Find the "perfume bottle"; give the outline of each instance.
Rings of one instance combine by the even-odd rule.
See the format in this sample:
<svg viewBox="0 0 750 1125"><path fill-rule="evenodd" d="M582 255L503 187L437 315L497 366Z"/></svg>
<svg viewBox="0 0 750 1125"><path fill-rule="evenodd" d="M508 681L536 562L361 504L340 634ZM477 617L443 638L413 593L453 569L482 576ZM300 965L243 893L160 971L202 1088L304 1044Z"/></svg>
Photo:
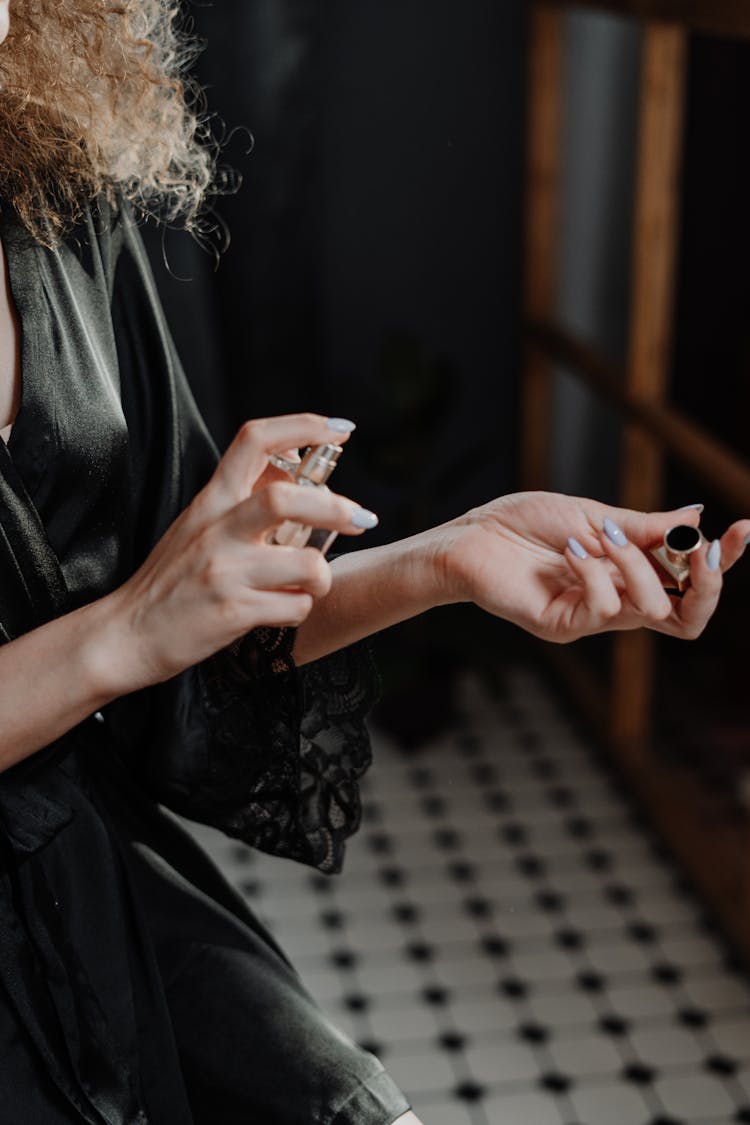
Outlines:
<svg viewBox="0 0 750 1125"><path fill-rule="evenodd" d="M690 556L707 542L701 531L690 525L679 525L665 532L662 545L651 549L650 553L673 581L665 584L666 593L681 597L690 584Z"/></svg>
<svg viewBox="0 0 750 1125"><path fill-rule="evenodd" d="M301 487L326 488L328 480L335 467L342 452L342 446L330 444L309 447L299 464L277 456L270 457L270 461L275 467L284 471ZM275 544L298 547L310 546L315 548L325 555L339 533L327 529L315 528L287 519L272 533L271 542Z"/></svg>

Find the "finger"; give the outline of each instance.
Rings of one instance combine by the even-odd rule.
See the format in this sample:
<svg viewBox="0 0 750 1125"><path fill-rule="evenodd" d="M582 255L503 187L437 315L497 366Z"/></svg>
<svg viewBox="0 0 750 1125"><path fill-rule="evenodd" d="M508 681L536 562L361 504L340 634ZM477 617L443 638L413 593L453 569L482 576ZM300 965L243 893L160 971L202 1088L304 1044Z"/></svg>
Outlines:
<svg viewBox="0 0 750 1125"><path fill-rule="evenodd" d="M722 587L722 544L718 539L692 553L690 565L690 584L680 602L674 606L674 615L661 631L688 639L695 639L703 632L718 603Z"/></svg>
<svg viewBox="0 0 750 1125"><path fill-rule="evenodd" d="M226 528L229 534L245 541L256 539L264 541L270 531L285 521L290 520L306 526L327 529L350 535L357 535L378 525L378 517L347 498L322 488L306 488L290 482L275 482L235 506L226 516Z"/></svg>
<svg viewBox="0 0 750 1125"><path fill-rule="evenodd" d="M315 598L324 597L331 589L332 576L330 566L320 552L312 548L299 549L290 547L275 546L256 549L251 566L247 565L246 552L239 556L235 564L240 570L247 585L257 590L274 591L295 590L304 592Z"/></svg>
<svg viewBox="0 0 750 1125"><path fill-rule="evenodd" d="M739 559L743 557L750 542L750 520L744 519L731 525L721 538L721 569L723 574L732 568Z"/></svg>
<svg viewBox="0 0 750 1125"><path fill-rule="evenodd" d="M663 540L664 534L672 528L680 525L699 526L703 509L702 505L692 505L670 511L646 513L624 508L607 508L601 519L609 518L622 530L630 542L643 550Z"/></svg>
<svg viewBox="0 0 750 1125"><path fill-rule="evenodd" d="M590 632L600 628L618 614L621 609L621 600L606 566L602 565L602 560L591 556L575 538L569 538L564 554L571 569L580 580L582 587L582 597L574 607L570 625L583 632Z"/></svg>
<svg viewBox="0 0 750 1125"><path fill-rule="evenodd" d="M310 594L297 592L272 592L262 594L262 616L263 624L274 627L297 627L308 617L313 607L314 601Z"/></svg>
<svg viewBox="0 0 750 1125"><path fill-rule="evenodd" d="M246 497L268 462L268 456L305 446L328 443L340 444L346 441L355 427L347 419L329 418L316 414L306 413L251 420L242 426L222 458L207 488L217 500L235 504Z"/></svg>
<svg viewBox="0 0 750 1125"><path fill-rule="evenodd" d="M619 570L628 599L637 613L652 621L662 621L672 613L672 604L662 585L654 568L636 544L630 541L620 526L608 516L600 533L600 541L603 551Z"/></svg>

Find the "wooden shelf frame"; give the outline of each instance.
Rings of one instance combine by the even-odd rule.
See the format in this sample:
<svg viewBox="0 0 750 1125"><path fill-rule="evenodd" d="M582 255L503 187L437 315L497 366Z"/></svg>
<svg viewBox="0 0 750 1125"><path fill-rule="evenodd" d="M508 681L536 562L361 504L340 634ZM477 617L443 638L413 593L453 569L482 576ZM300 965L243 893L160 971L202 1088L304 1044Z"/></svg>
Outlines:
<svg viewBox="0 0 750 1125"><path fill-rule="evenodd" d="M750 40L750 0L533 0L530 4L526 179L521 468L523 488L549 488L554 379L560 368L583 381L614 408L624 423L619 499L623 506L652 510L662 506L664 469L668 456L684 466L716 497L739 512L750 512L750 463L669 403L684 120L689 43L693 32ZM624 362L617 365L559 323L557 312L557 267L561 205L565 16L572 10L592 10L644 22L637 154L628 346ZM706 792L689 773L660 761L650 742L656 640L645 630L614 636L611 683L605 684L571 649L547 646L546 654L584 713L611 748L635 792L745 955L750 958L750 832L745 819L728 815L726 803Z"/></svg>

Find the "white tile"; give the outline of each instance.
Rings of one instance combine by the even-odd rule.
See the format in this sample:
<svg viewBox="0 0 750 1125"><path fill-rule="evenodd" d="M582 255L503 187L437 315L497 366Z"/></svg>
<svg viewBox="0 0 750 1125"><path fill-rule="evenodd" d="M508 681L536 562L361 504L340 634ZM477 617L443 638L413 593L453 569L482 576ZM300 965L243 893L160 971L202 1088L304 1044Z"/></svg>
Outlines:
<svg viewBox="0 0 750 1125"><path fill-rule="evenodd" d="M540 1071L540 1064L534 1051L522 1044L511 1041L506 1041L499 1043L471 1045L466 1049L465 1056L472 1074L479 1083L496 1084L510 1082L519 1082L537 1077Z"/></svg>
<svg viewBox="0 0 750 1125"><path fill-rule="evenodd" d="M366 993L377 996L388 993L412 993L422 988L426 980L425 974L421 966L415 963L404 961L394 961L390 966L382 963L367 962L357 970L357 979L362 990Z"/></svg>
<svg viewBox="0 0 750 1125"><path fill-rule="evenodd" d="M692 1002L711 1011L725 1011L733 1009L750 1009L750 989L738 976L721 970L696 973L686 978L684 987Z"/></svg>
<svg viewBox="0 0 750 1125"><path fill-rule="evenodd" d="M487 1120L492 1125L562 1125L563 1120L556 1108L554 1100L539 1093L529 1092L494 1096L486 1100L483 1105ZM433 1125L431 1116L425 1116L425 1125ZM446 1121L444 1125L453 1125L452 1121Z"/></svg>
<svg viewBox="0 0 750 1125"><path fill-rule="evenodd" d="M518 1014L513 1004L500 998L494 999L490 997L474 1000L463 999L459 996L450 1006L451 1017L460 1031L466 1033L505 1032L515 1027L518 1022Z"/></svg>
<svg viewBox="0 0 750 1125"><path fill-rule="evenodd" d="M659 1067L668 1067L702 1063L706 1053L697 1035L692 1030L669 1023L633 1029L629 1036L630 1041L643 1063Z"/></svg>
<svg viewBox="0 0 750 1125"><path fill-rule="evenodd" d="M690 1121L699 1122L724 1116L728 1117L737 1107L721 1081L709 1074L691 1075L670 1076L657 1081L655 1088L668 1113Z"/></svg>
<svg viewBox="0 0 750 1125"><path fill-rule="evenodd" d="M652 957L647 954L642 947L634 943L628 943L594 946L587 950L588 960L592 968L603 974L612 974L642 971L651 964Z"/></svg>
<svg viewBox="0 0 750 1125"><path fill-rule="evenodd" d="M577 1035L569 1032L561 1036L553 1038L549 1045L549 1050L557 1068L561 1073L575 1077L611 1074L616 1076L623 1068L623 1059L614 1042L606 1036L593 1034Z"/></svg>
<svg viewBox="0 0 750 1125"><path fill-rule="evenodd" d="M529 1004L530 1009L538 1022L555 1030L576 1025L590 1025L596 1019L597 1009L588 997L577 992L568 992L558 995L532 995Z"/></svg>
<svg viewBox="0 0 750 1125"><path fill-rule="evenodd" d="M711 1038L719 1050L738 1060L750 1063L750 1012L733 1016L723 1016L715 1018L711 1021L708 1030Z"/></svg>
<svg viewBox="0 0 750 1125"><path fill-rule="evenodd" d="M617 1014L635 1019L645 1017L671 1015L676 1009L676 1000L669 989L647 982L643 983L639 980L629 985L619 983L617 987L608 988L607 996Z"/></svg>
<svg viewBox="0 0 750 1125"><path fill-rule="evenodd" d="M439 1021L440 1009L418 1004L406 1007L374 1007L369 1015L370 1022L375 1039L383 1042L399 1044L406 1041L424 1040L433 1045L442 1027Z"/></svg>
<svg viewBox="0 0 750 1125"><path fill-rule="evenodd" d="M464 956L460 958L454 956L441 958L434 966L435 974L442 984L455 989L459 995L463 988L472 985L483 985L489 989L493 988L501 973L497 963L493 962L490 958L466 951Z"/></svg>
<svg viewBox="0 0 750 1125"><path fill-rule="evenodd" d="M474 1119L458 1100L447 1101L432 1105L427 1099L417 1099L413 1104L414 1113L427 1125L473 1125Z"/></svg>
<svg viewBox="0 0 750 1125"><path fill-rule="evenodd" d="M431 1091L441 1093L452 1089L457 1083L456 1075L448 1055L437 1050L429 1051L415 1051L405 1047L401 1049L394 1049L389 1051L385 1059L386 1069L398 1086L402 1088L409 1097Z"/></svg>
<svg viewBox="0 0 750 1125"><path fill-rule="evenodd" d="M555 979L567 979L571 977L577 968L578 962L563 952L553 951L543 953L515 953L511 959L515 972L520 978L533 984L543 981Z"/></svg>
<svg viewBox="0 0 750 1125"><path fill-rule="evenodd" d="M683 967L694 966L719 966L723 957L723 952L718 943L710 938L696 934L697 935L673 937L667 936L662 937L660 944L665 957L672 962Z"/></svg>
<svg viewBox="0 0 750 1125"><path fill-rule="evenodd" d="M328 1003L331 999L340 997L345 990L346 986L342 975L332 969L328 970L317 965L308 971L300 970L300 975L304 984L316 1000L322 1003Z"/></svg>
<svg viewBox="0 0 750 1125"><path fill-rule="evenodd" d="M651 1119L648 1105L637 1090L623 1083L580 1086L572 1090L571 1096L578 1118L587 1125L642 1125Z"/></svg>

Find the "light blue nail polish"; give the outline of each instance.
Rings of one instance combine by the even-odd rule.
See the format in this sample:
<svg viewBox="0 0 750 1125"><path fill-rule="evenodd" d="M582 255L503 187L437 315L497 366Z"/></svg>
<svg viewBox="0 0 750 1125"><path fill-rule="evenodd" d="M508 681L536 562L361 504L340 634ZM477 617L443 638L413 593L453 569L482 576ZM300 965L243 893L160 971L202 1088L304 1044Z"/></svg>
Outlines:
<svg viewBox="0 0 750 1125"><path fill-rule="evenodd" d="M331 430L338 433L352 433L356 428L356 423L344 418L334 417L327 419L326 425Z"/></svg>
<svg viewBox="0 0 750 1125"><path fill-rule="evenodd" d="M684 505L677 509L678 511L687 510L695 510L701 513L704 511L704 504L700 503L690 504Z"/></svg>
<svg viewBox="0 0 750 1125"><path fill-rule="evenodd" d="M352 513L351 522L355 528L368 530L376 527L379 522L378 516L374 513L363 508L358 508Z"/></svg>
<svg viewBox="0 0 750 1125"><path fill-rule="evenodd" d="M589 558L588 553L580 543L578 540L573 537L569 537L567 541L571 551L577 558L582 560Z"/></svg>
<svg viewBox="0 0 750 1125"><path fill-rule="evenodd" d="M623 547L628 544L628 540L624 533L621 529L614 521L609 518L605 518L604 525L604 529L605 533L612 543L619 547Z"/></svg>
<svg viewBox="0 0 750 1125"><path fill-rule="evenodd" d="M714 540L710 546L707 555L707 566L709 570L715 572L719 568L721 560L721 544L719 540Z"/></svg>
<svg viewBox="0 0 750 1125"><path fill-rule="evenodd" d="M746 546L750 545L750 534L748 534L743 541L743 545Z"/></svg>

